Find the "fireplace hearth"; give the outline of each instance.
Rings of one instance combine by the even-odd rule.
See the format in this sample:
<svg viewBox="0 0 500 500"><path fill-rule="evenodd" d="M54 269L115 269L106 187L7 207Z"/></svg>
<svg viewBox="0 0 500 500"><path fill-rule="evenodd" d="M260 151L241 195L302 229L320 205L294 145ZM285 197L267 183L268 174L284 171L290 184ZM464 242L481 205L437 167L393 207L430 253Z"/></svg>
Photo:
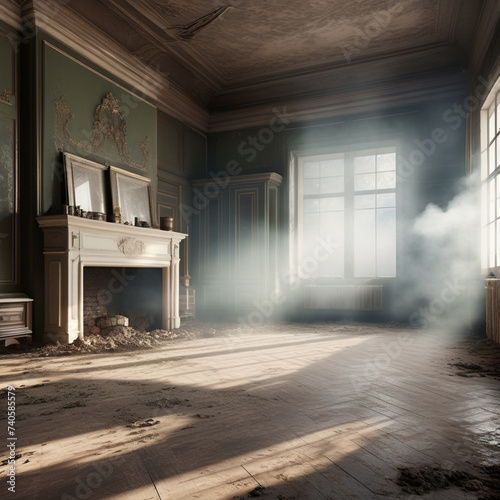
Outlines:
<svg viewBox="0 0 500 500"><path fill-rule="evenodd" d="M113 326L130 326L138 330L144 331L162 328L162 269L153 268L85 267L83 291L84 299L84 331L85 335L98 333L97 328L101 330ZM123 318L127 319L124 325Z"/></svg>
<svg viewBox="0 0 500 500"><path fill-rule="evenodd" d="M44 233L45 293L45 325L44 340L70 343L79 338L83 338L85 329L84 284L85 268L138 268L161 271L158 290L161 321L160 328L170 331L180 326L179 307L179 246L186 234L150 228L138 227L80 218L68 215L41 216L37 220ZM122 273L127 271L116 271L118 275L111 289L107 290L109 295L116 289L126 280ZM102 313L98 312L98 316L106 316L109 312L103 308ZM128 312L123 310L119 313L128 318Z"/></svg>

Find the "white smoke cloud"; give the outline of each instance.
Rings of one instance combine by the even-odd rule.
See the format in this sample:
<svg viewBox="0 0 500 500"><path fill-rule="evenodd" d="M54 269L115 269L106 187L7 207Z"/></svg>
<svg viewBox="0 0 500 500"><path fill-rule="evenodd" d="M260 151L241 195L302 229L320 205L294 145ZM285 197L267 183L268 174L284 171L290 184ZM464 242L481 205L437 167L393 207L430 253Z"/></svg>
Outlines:
<svg viewBox="0 0 500 500"><path fill-rule="evenodd" d="M411 258L407 260L408 267L405 271L408 281L409 288L404 300L405 309L410 311L410 322L439 329L450 332L467 326L477 313L478 289L480 285L480 237L480 205L476 177L469 177L462 182L460 191L444 209L432 203L415 219L409 236L412 240L411 251Z"/></svg>

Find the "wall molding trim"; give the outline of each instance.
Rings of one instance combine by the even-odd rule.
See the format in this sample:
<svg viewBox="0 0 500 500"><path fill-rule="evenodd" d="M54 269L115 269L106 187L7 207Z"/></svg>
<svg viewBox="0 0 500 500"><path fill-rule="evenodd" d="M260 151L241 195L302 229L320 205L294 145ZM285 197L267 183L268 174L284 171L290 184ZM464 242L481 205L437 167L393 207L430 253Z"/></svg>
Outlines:
<svg viewBox="0 0 500 500"><path fill-rule="evenodd" d="M477 25L474 44L470 58L471 63L470 65L473 77L477 76L481 69L484 55L486 54L493 37L497 23L500 19L500 2L497 0L486 0L483 5L478 24ZM482 75L485 77L488 75Z"/></svg>
<svg viewBox="0 0 500 500"><path fill-rule="evenodd" d="M289 123L293 123L331 118L347 115L374 112L389 108L416 105L431 101L457 98L461 103L467 92L466 82L448 75L437 75L433 78L424 78L407 81L381 82L368 88L350 90L344 89L327 93L272 102L252 106L216 111L211 112L209 132L226 132L243 128L269 126L277 112L285 116Z"/></svg>
<svg viewBox="0 0 500 500"><path fill-rule="evenodd" d="M0 4L0 19L5 23L13 28L17 31L22 31L23 23L21 9L20 4L13 0L3 0Z"/></svg>
<svg viewBox="0 0 500 500"><path fill-rule="evenodd" d="M162 75L133 56L127 50L94 26L88 23L62 3L48 2L41 0L30 0L23 5L23 22L25 26L35 25L39 29L97 66L108 72L131 87L133 93L144 96L154 101L155 105L160 109L171 116L202 130L207 130L209 115L207 110L193 101L178 87L169 80L167 75Z"/></svg>
<svg viewBox="0 0 500 500"><path fill-rule="evenodd" d="M242 174L235 176L229 177L227 180L228 185L235 185L242 184L244 185L249 183L256 182L262 183L269 182L274 185L279 186L283 180L283 178L280 174L273 172L266 172L268 173L246 174ZM207 184L214 184L214 178L209 178L207 179L199 179L191 181L193 186L203 186Z"/></svg>

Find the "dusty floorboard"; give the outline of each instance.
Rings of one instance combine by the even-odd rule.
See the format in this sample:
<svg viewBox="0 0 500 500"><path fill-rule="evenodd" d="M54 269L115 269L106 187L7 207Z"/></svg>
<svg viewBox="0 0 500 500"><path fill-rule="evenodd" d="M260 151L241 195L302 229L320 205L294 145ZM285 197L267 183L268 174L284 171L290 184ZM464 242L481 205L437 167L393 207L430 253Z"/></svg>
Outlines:
<svg viewBox="0 0 500 500"><path fill-rule="evenodd" d="M500 384L485 347L471 355L471 344L456 338L394 326L334 324L269 326L247 331L218 325L193 327L211 332L210 338L178 339L140 350L41 357L28 352L0 355L2 390L11 385L16 387L17 438L16 495L7 492L5 459L1 466L0 498L33 499L222 499L271 498L284 500L419 498L412 489L398 483L398 468L440 467L446 470L461 470L479 478L479 491L441 485L422 498L451 499L493 498L481 466L500 464ZM2 391L0 401L0 426L6 443L7 399Z"/></svg>

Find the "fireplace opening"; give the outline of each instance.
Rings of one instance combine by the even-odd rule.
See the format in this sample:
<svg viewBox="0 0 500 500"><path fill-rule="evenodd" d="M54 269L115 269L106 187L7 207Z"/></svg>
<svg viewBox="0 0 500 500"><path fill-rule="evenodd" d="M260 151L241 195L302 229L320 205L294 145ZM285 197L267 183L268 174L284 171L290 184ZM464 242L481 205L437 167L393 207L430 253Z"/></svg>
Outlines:
<svg viewBox="0 0 500 500"><path fill-rule="evenodd" d="M85 267L83 284L84 294L83 320L84 328L84 336L95 334L104 334L113 328L120 326L129 326L140 331L149 331L162 328L162 268L101 267Z"/></svg>

